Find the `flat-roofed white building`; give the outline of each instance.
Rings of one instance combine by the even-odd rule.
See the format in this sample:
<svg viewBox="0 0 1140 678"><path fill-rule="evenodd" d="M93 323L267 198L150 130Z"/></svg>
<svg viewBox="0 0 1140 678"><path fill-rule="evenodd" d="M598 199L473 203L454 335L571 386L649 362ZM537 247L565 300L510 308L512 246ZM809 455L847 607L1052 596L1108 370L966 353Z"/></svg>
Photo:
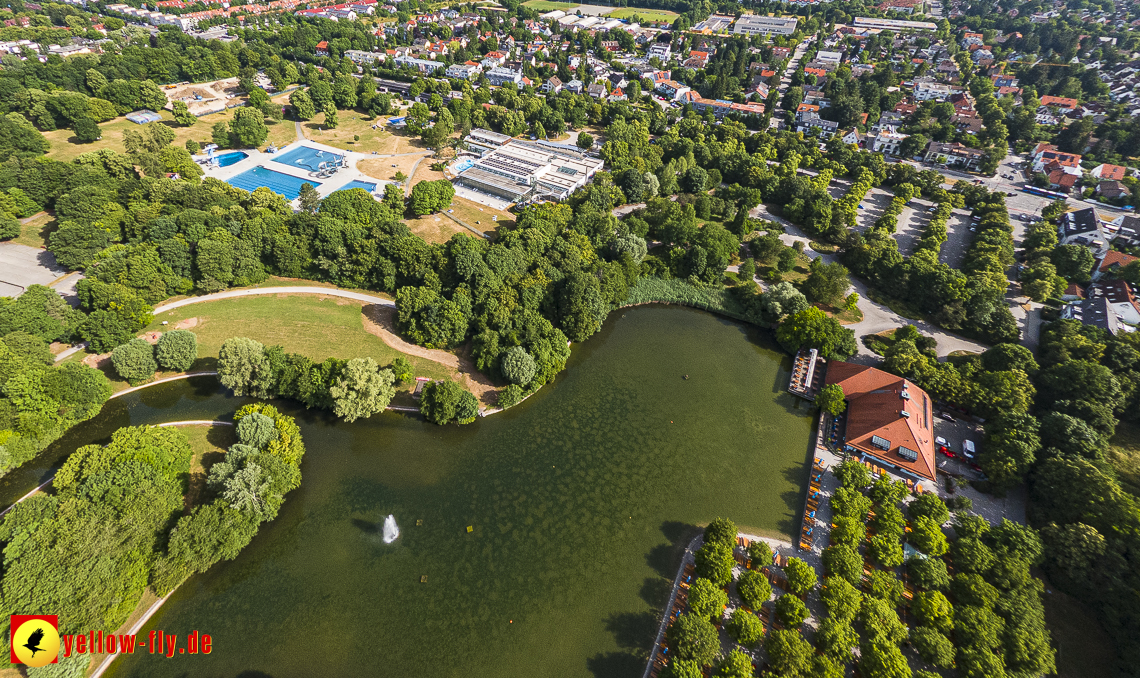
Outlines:
<svg viewBox="0 0 1140 678"><path fill-rule="evenodd" d="M754 35L758 34L771 35L792 35L795 31L799 20L794 17L773 17L754 15L742 15L733 27L733 33L739 35Z"/></svg>
<svg viewBox="0 0 1140 678"><path fill-rule="evenodd" d="M590 156L573 146L548 142L523 141L485 130L473 130L466 140L469 146L484 149L482 157L455 179L457 184L516 202L540 196L556 200L564 200L588 182L605 165L603 160Z"/></svg>
<svg viewBox="0 0 1140 678"><path fill-rule="evenodd" d="M930 22L910 21L887 19L864 17L856 17L854 20L854 25L859 28L866 28L897 31L916 30L933 31L937 30L937 24Z"/></svg>
<svg viewBox="0 0 1140 678"><path fill-rule="evenodd" d="M953 91L949 86L940 83L922 82L918 82L914 90L914 97L916 101L938 100L943 101L950 97Z"/></svg>

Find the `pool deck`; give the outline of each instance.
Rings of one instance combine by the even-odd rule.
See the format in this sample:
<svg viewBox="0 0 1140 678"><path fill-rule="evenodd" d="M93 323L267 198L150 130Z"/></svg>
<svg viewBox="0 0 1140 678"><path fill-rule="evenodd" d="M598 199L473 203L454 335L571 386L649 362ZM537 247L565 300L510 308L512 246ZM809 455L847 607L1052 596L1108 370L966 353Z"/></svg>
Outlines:
<svg viewBox="0 0 1140 678"><path fill-rule="evenodd" d="M359 181L376 184L375 195L382 196L386 184L399 182L382 180L364 174L356 168L359 161L376 157L370 154L344 150L306 139L296 141L280 148L273 154L265 153L257 149L230 149L220 154L241 151L247 153L248 157L230 166L214 168L203 166L205 176L225 181L256 167L262 166L266 169L297 178L312 180L320 197L325 197L353 181ZM314 171L301 167L273 162L278 156L302 146L320 150L346 157L350 167L341 169L334 177L319 178ZM195 160L202 163L205 159L206 155L196 155ZM293 203L295 208L300 205L295 199Z"/></svg>

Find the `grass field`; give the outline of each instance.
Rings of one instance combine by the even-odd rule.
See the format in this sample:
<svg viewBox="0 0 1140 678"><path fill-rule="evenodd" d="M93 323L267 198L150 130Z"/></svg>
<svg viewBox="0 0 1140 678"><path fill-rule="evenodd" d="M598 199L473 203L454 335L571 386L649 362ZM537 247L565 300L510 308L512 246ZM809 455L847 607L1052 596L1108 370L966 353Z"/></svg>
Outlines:
<svg viewBox="0 0 1140 678"><path fill-rule="evenodd" d="M662 10L631 7L625 7L613 11L606 15L608 18L627 19L637 16L646 21L658 21L671 22L675 20L679 15L673 12Z"/></svg>
<svg viewBox="0 0 1140 678"><path fill-rule="evenodd" d="M44 133L45 137L51 142L51 148L47 155L53 159L67 161L87 152L107 148L124 153L123 135L126 130L135 128L139 126L121 117L99 125L103 136L100 140L88 144L78 143L71 129L62 129ZM212 128L215 123L223 121L228 122L233 120L233 109L220 113L212 114L198 118L196 123L188 127L183 127L174 123L171 113L165 110L159 112L163 118L162 122L149 124L165 124L175 132L175 138L171 145L183 146L187 140L193 139L202 144L210 143ZM283 120L281 121L267 121L269 135L266 144L283 145L292 141L297 137L293 121Z"/></svg>
<svg viewBox="0 0 1140 678"><path fill-rule="evenodd" d="M552 0L529 0L522 5L543 12L555 10L564 10L579 6L579 3L574 3L556 2Z"/></svg>
<svg viewBox="0 0 1140 678"><path fill-rule="evenodd" d="M21 234L11 242L38 248L47 248L49 235L56 230L58 225L54 216L46 213L42 213L21 226Z"/></svg>
<svg viewBox="0 0 1140 678"><path fill-rule="evenodd" d="M308 139L339 148L366 153L388 154L414 152L426 149L419 140L409 135L395 134L384 128L385 117L366 119L365 115L357 111L338 109L338 126L334 129L325 129L325 116L323 112L317 114L312 120L302 123L305 135ZM360 136L359 141L354 140L354 136ZM375 130L372 125L379 125Z"/></svg>
<svg viewBox="0 0 1140 678"><path fill-rule="evenodd" d="M493 233L504 224L514 225L514 214L480 205L459 196L455 196L449 209L453 210L452 215L470 226L486 233ZM419 217L405 218L405 222L413 232L429 242L438 243L446 242L456 233L463 233L474 237L474 233L442 214L433 214Z"/></svg>
<svg viewBox="0 0 1140 678"><path fill-rule="evenodd" d="M156 315L154 321L147 331L162 331L161 321L169 321L171 326L189 318L197 318L197 324L190 329L198 335L199 358L193 370L214 369L219 349L225 340L232 337L248 337L269 345L282 345L287 352L299 353L317 361L330 357L345 359L369 356L384 366L403 354L389 346L379 337L366 331L362 322L361 303L345 299L331 298L321 299L313 295L286 295L282 294L220 300L187 306ZM450 375L450 370L436 362L413 356L405 356L412 362L417 376L443 378Z"/></svg>
<svg viewBox="0 0 1140 678"><path fill-rule="evenodd" d="M1110 460L1124 489L1140 497L1140 427L1132 423L1122 422L1117 426L1115 436L1111 439Z"/></svg>

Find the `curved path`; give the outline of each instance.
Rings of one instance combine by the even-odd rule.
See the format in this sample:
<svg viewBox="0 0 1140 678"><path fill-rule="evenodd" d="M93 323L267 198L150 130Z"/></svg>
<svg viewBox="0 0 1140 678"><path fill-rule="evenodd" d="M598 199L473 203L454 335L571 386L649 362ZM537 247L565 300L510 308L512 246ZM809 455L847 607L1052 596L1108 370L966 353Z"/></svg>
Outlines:
<svg viewBox="0 0 1140 678"><path fill-rule="evenodd" d="M217 371L199 371L186 373L164 378L112 394L109 399L113 399L158 384L201 376L217 376ZM177 422L170 424L161 424L161 426L178 425L182 424L183 422ZM184 422L186 424L203 422ZM217 424L223 422L213 422Z"/></svg>
<svg viewBox="0 0 1140 678"><path fill-rule="evenodd" d="M188 298L164 304L154 308L153 313L156 314L193 304L224 299L271 294L321 294L329 296L351 299L373 304L395 307L395 302L389 299L369 294L325 287L309 286L283 286L232 290Z"/></svg>

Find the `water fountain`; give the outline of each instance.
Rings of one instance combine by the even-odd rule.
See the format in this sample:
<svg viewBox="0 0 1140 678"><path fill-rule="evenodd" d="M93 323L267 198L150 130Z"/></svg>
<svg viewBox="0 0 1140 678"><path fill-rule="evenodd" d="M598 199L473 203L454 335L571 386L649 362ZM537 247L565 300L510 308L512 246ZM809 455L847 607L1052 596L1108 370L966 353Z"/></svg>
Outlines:
<svg viewBox="0 0 1140 678"><path fill-rule="evenodd" d="M389 544L396 540L399 535L399 529L393 515L389 514L384 521L382 531L384 543Z"/></svg>

